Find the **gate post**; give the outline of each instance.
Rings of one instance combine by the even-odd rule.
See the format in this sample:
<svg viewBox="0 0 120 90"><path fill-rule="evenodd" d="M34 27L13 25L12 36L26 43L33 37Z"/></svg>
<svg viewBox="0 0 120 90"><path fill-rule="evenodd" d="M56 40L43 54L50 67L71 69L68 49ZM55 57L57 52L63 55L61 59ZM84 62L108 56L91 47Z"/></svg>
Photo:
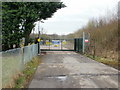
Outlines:
<svg viewBox="0 0 120 90"><path fill-rule="evenodd" d="M78 52L80 52L80 39L78 37Z"/></svg>
<svg viewBox="0 0 120 90"><path fill-rule="evenodd" d="M85 33L83 31L83 48L81 49L84 51L82 51L84 55L85 49L85 41L84 43L85 39Z"/></svg>
<svg viewBox="0 0 120 90"><path fill-rule="evenodd" d="M76 39L74 39L74 51L76 51Z"/></svg>
<svg viewBox="0 0 120 90"><path fill-rule="evenodd" d="M76 46L76 51L78 52L79 47L77 46L79 46L78 39L77 37L77 39L76 43L77 41Z"/></svg>

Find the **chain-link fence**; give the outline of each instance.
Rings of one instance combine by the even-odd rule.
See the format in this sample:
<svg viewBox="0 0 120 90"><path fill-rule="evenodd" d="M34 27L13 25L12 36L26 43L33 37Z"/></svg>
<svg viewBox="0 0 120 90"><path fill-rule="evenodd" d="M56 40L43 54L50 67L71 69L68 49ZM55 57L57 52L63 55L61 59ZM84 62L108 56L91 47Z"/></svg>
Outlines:
<svg viewBox="0 0 120 90"><path fill-rule="evenodd" d="M33 44L35 45L26 46L23 48L12 49L7 51L2 52L2 87L4 87L12 82L13 79L16 74L17 74L23 70L26 63L32 60L33 57L37 56L38 52L38 46L37 44Z"/></svg>

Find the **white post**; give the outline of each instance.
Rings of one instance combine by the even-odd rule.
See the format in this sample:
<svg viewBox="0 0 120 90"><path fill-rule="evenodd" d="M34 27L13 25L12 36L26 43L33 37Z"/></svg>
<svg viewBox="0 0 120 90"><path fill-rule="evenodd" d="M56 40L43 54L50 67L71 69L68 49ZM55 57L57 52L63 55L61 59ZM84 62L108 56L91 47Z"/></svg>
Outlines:
<svg viewBox="0 0 120 90"><path fill-rule="evenodd" d="M85 51L85 33L83 31L83 55Z"/></svg>

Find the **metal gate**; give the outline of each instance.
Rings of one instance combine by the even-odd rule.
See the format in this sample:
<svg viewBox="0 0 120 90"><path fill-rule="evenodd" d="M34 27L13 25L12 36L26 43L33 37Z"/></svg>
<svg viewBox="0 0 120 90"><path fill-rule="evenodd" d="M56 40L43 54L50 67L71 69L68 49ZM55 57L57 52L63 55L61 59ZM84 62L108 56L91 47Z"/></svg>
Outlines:
<svg viewBox="0 0 120 90"><path fill-rule="evenodd" d="M44 39L40 41L40 47L41 51L74 51L81 52L82 50L82 38L77 38L75 39Z"/></svg>
<svg viewBox="0 0 120 90"><path fill-rule="evenodd" d="M78 38L74 39L74 51L82 53L83 47L83 38Z"/></svg>

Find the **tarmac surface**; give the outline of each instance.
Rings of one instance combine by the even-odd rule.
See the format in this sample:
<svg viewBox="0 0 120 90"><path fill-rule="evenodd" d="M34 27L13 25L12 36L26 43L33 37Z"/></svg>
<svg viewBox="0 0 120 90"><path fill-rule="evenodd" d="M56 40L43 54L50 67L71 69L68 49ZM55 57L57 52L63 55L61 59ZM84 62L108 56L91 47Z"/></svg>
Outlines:
<svg viewBox="0 0 120 90"><path fill-rule="evenodd" d="M71 51L57 51L53 52L48 51L50 52L46 52L46 54L42 54L42 63L40 64L39 65L35 74L32 81L31 82L29 86L29 88L118 88L118 70L103 64L95 61L79 54Z"/></svg>

